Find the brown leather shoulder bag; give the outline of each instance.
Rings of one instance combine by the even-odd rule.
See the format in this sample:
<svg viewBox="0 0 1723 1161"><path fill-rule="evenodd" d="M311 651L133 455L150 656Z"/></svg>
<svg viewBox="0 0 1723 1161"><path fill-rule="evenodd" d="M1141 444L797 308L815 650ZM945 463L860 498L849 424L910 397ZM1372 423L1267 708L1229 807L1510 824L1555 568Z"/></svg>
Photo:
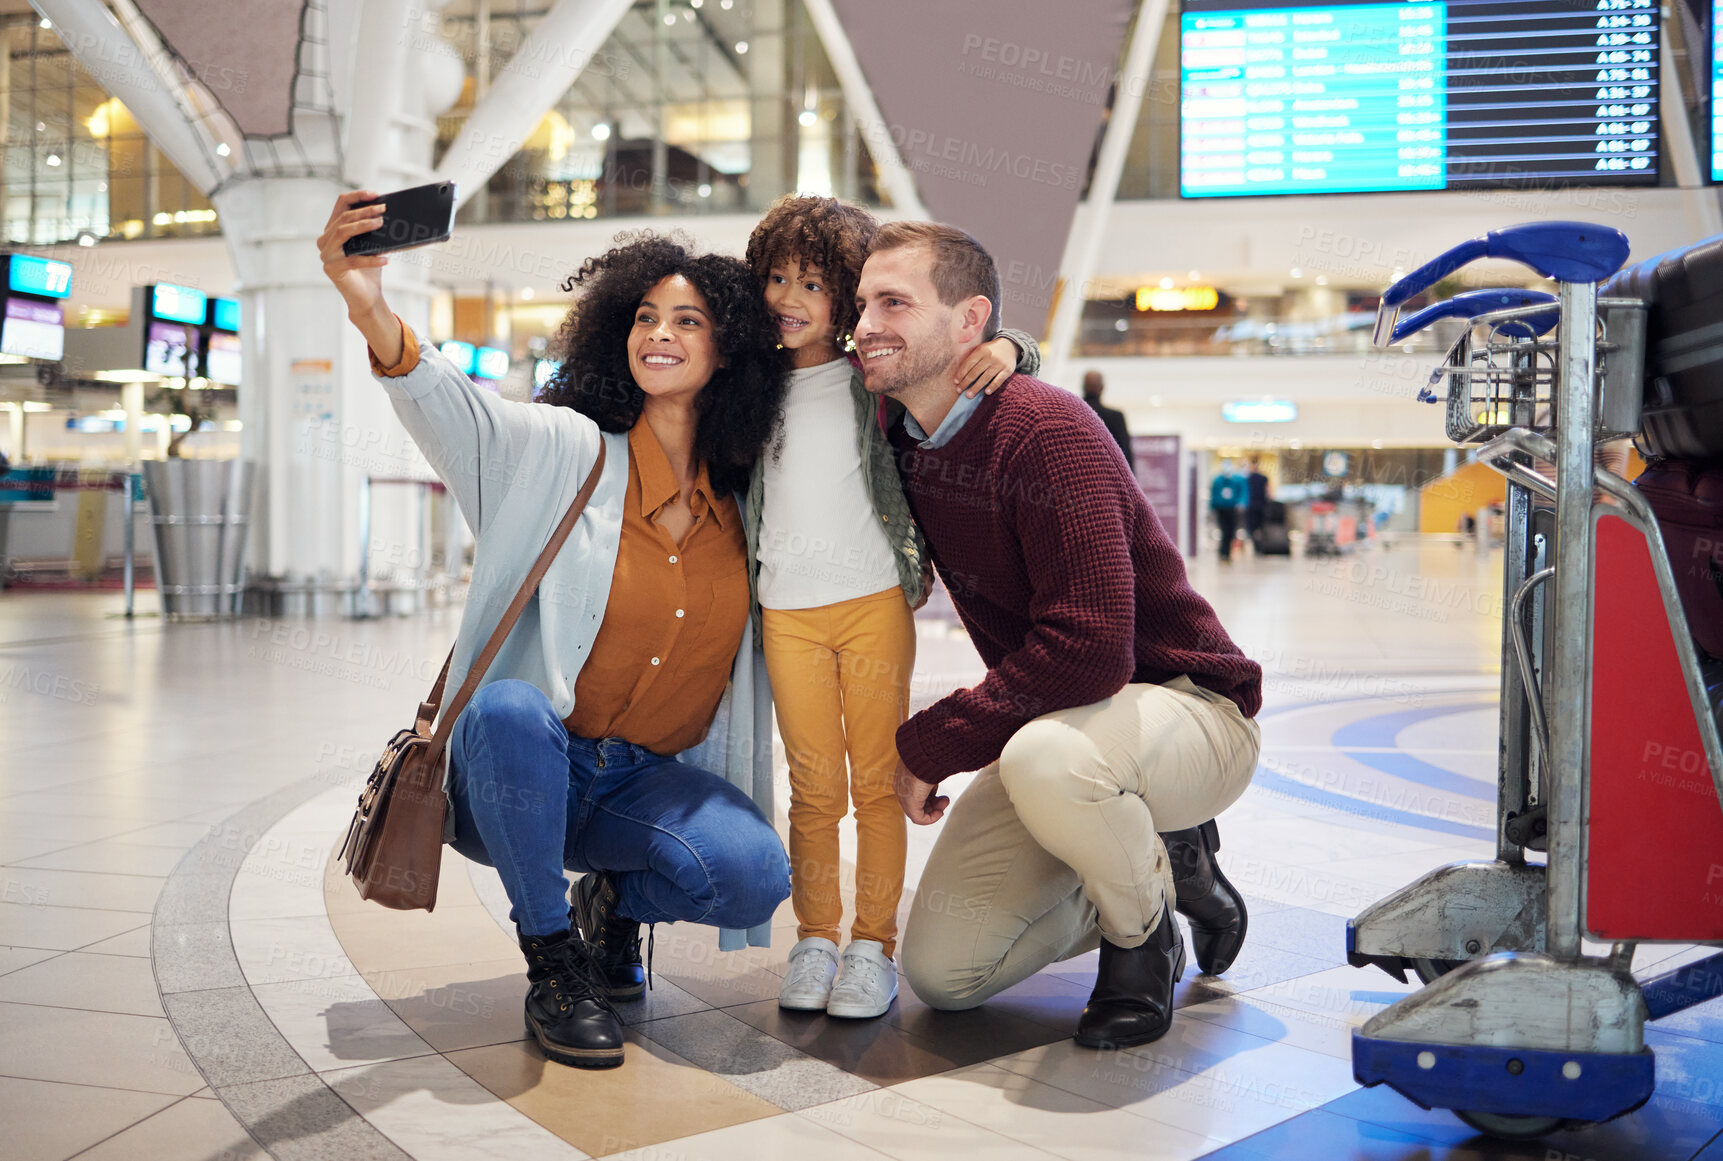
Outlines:
<svg viewBox="0 0 1723 1161"><path fill-rule="evenodd" d="M357 809L347 829L340 855L361 897L393 909L435 909L447 806L443 783L443 756L453 727L593 494L605 462L605 447L601 439L596 463L446 710L439 715L453 648L427 700L419 705L413 728L400 730L384 748L358 799Z"/></svg>

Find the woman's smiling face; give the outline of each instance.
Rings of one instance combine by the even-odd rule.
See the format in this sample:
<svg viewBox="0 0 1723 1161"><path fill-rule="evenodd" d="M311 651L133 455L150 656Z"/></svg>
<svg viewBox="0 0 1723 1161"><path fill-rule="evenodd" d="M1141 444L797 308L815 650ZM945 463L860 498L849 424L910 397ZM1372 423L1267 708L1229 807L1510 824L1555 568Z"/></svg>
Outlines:
<svg viewBox="0 0 1723 1161"><path fill-rule="evenodd" d="M696 396L722 364L714 323L704 296L685 276L678 274L667 277L648 290L638 306L628 341L629 368L635 382L648 397Z"/></svg>

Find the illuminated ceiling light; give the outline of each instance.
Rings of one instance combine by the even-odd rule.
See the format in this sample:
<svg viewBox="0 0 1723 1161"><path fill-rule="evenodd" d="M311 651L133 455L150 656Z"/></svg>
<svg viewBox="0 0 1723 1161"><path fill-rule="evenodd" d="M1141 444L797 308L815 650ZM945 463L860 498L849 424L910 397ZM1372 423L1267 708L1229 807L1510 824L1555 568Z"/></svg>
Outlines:
<svg viewBox="0 0 1723 1161"><path fill-rule="evenodd" d="M1174 280L1169 276L1160 279L1159 283L1159 287L1164 290L1171 290L1174 286Z"/></svg>
<svg viewBox="0 0 1723 1161"><path fill-rule="evenodd" d="M102 182L97 185L98 192L107 192L107 183Z"/></svg>
<svg viewBox="0 0 1723 1161"><path fill-rule="evenodd" d="M231 153L229 146L224 142L218 144L215 151L219 157L227 157Z"/></svg>
<svg viewBox="0 0 1723 1161"><path fill-rule="evenodd" d="M1188 273L1188 278L1193 281L1200 281L1200 272L1196 270L1190 270Z"/></svg>
<svg viewBox="0 0 1723 1161"><path fill-rule="evenodd" d="M1289 272L1291 278L1296 279L1302 278L1303 274L1302 270L1300 268L1294 267Z"/></svg>
<svg viewBox="0 0 1723 1161"><path fill-rule="evenodd" d="M1328 277L1319 275L1315 280L1316 285L1321 286L1328 286Z"/></svg>
<svg viewBox="0 0 1723 1161"><path fill-rule="evenodd" d="M51 167L58 167L61 163L61 158L56 154L49 154L46 160L46 164Z"/></svg>
<svg viewBox="0 0 1723 1161"><path fill-rule="evenodd" d="M694 19L694 13L690 10L684 10L680 13L685 22L692 22Z"/></svg>
<svg viewBox="0 0 1723 1161"><path fill-rule="evenodd" d="M698 187L697 192L699 197L704 198L710 197L712 190L712 186L708 183L701 183Z"/></svg>
<svg viewBox="0 0 1723 1161"><path fill-rule="evenodd" d="M521 298L528 301L532 300L535 293L532 287L522 289L521 294Z"/></svg>
<svg viewBox="0 0 1723 1161"><path fill-rule="evenodd" d="M156 213L151 220L154 225L161 226L171 224L173 220L172 214L165 211Z"/></svg>
<svg viewBox="0 0 1723 1161"><path fill-rule="evenodd" d="M801 126L806 127L812 127L818 122L818 116L815 110L811 109L803 109L798 116L798 121Z"/></svg>
<svg viewBox="0 0 1723 1161"><path fill-rule="evenodd" d="M45 122L39 121L36 124L36 132L45 132L46 127Z"/></svg>
<svg viewBox="0 0 1723 1161"><path fill-rule="evenodd" d="M674 26L676 18L674 13L665 13L664 22L667 26Z"/></svg>
<svg viewBox="0 0 1723 1161"><path fill-rule="evenodd" d="M52 29L53 25L49 18L43 17L40 21L40 28L45 30Z"/></svg>
<svg viewBox="0 0 1723 1161"><path fill-rule="evenodd" d="M698 10L703 6L703 0L690 0L690 4L692 8Z"/></svg>
<svg viewBox="0 0 1723 1161"><path fill-rule="evenodd" d="M98 241L97 237L92 233L88 231L83 231L78 234L77 239L77 244L81 247L93 247Z"/></svg>
<svg viewBox="0 0 1723 1161"><path fill-rule="evenodd" d="M731 10L733 6L733 0L720 0L720 8L725 11Z"/></svg>
<svg viewBox="0 0 1723 1161"><path fill-rule="evenodd" d="M735 44L735 50L738 55L744 55L748 52L749 46L748 41L740 41Z"/></svg>
<svg viewBox="0 0 1723 1161"><path fill-rule="evenodd" d="M1296 450L1301 449L1301 441L1297 439L1291 439L1288 443L1289 448Z"/></svg>
<svg viewBox="0 0 1723 1161"><path fill-rule="evenodd" d="M591 133L592 137L597 140L607 140L611 135L611 126L606 122L599 122L593 126Z"/></svg>

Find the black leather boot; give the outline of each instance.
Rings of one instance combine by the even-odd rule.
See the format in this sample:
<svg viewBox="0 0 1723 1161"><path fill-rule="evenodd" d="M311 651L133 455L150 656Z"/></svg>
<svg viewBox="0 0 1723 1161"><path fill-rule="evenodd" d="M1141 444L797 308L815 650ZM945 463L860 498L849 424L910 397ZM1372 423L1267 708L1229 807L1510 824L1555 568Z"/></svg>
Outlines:
<svg viewBox="0 0 1723 1161"><path fill-rule="evenodd" d="M542 937L520 936L519 943L527 959L529 988L525 1003L525 1025L550 1059L568 1065L585 1068L609 1068L623 1063L623 1033L619 1017L600 989L596 955L576 934L561 932Z"/></svg>
<svg viewBox="0 0 1723 1161"><path fill-rule="evenodd" d="M1220 846L1217 823L1212 820L1198 827L1160 834L1172 866L1177 895L1176 910L1189 920L1196 961L1203 974L1219 975L1229 968L1242 948L1249 919L1244 898L1222 874L1213 856Z"/></svg>
<svg viewBox="0 0 1723 1161"><path fill-rule="evenodd" d="M1143 944L1133 949L1121 948L1102 938L1095 988L1079 1019L1075 1040L1078 1045L1099 1049L1119 1049L1158 1040L1169 1028L1173 1017L1174 985L1182 976L1185 964L1185 948L1171 909L1163 906L1160 920Z"/></svg>
<svg viewBox="0 0 1723 1161"><path fill-rule="evenodd" d="M640 924L617 914L619 895L609 873L588 871L571 889L571 923L597 952L601 972L600 979L608 996L614 1000L631 1000L641 996L646 988L641 955Z"/></svg>

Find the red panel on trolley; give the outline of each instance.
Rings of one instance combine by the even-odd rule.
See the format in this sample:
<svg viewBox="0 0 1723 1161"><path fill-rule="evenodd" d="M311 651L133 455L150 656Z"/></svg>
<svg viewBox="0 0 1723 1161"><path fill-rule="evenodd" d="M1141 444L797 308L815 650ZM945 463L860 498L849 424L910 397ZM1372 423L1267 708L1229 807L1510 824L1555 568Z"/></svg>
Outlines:
<svg viewBox="0 0 1723 1161"><path fill-rule="evenodd" d="M1597 938L1698 941L1723 939L1723 818L1644 534L1619 516L1603 515L1596 524L1590 759L1591 775L1586 927Z"/></svg>

